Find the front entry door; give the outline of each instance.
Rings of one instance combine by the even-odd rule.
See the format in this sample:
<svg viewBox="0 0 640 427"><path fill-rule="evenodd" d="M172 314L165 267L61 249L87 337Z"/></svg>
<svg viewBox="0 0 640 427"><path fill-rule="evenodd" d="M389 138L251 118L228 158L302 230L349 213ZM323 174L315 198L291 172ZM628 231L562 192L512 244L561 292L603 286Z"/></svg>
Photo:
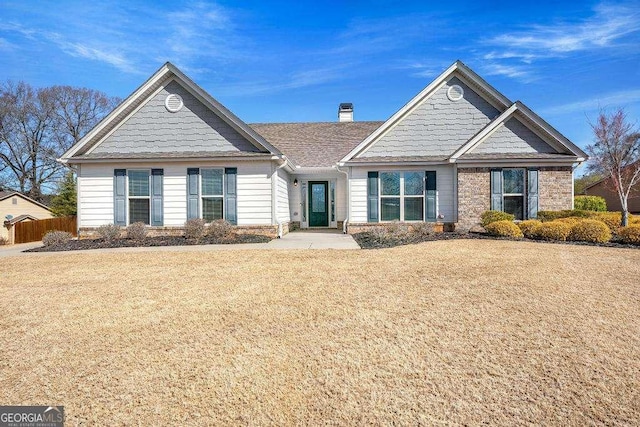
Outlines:
<svg viewBox="0 0 640 427"><path fill-rule="evenodd" d="M328 220L328 199L327 195L328 191L328 182L309 182L309 227L326 227L329 225Z"/></svg>

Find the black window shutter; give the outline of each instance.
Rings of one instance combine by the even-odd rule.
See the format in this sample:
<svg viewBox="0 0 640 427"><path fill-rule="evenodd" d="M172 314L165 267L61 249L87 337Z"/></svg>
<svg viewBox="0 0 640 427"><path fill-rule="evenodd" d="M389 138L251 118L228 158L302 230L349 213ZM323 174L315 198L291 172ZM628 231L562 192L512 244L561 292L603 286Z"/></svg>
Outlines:
<svg viewBox="0 0 640 427"><path fill-rule="evenodd" d="M426 221L436 221L437 217L436 207L437 205L437 190L436 171L425 171L425 217Z"/></svg>
<svg viewBox="0 0 640 427"><path fill-rule="evenodd" d="M503 209L503 200L502 177L502 169L492 169L491 172L491 210L502 211Z"/></svg>
<svg viewBox="0 0 640 427"><path fill-rule="evenodd" d="M114 169L114 225L125 226L126 224L126 199L127 195L126 184L126 169Z"/></svg>
<svg viewBox="0 0 640 427"><path fill-rule="evenodd" d="M237 168L225 168L225 178L224 199L225 219L233 225L237 225Z"/></svg>
<svg viewBox="0 0 640 427"><path fill-rule="evenodd" d="M199 168L188 168L187 171L187 219L193 219L199 217L199 197L200 195L198 178L199 176Z"/></svg>
<svg viewBox="0 0 640 427"><path fill-rule="evenodd" d="M538 169L529 169L527 182L528 182L527 200L528 212L528 219L537 218L539 198L538 193Z"/></svg>
<svg viewBox="0 0 640 427"><path fill-rule="evenodd" d="M163 226L163 169L151 169L151 226Z"/></svg>
<svg viewBox="0 0 640 427"><path fill-rule="evenodd" d="M367 187L367 216L368 222L379 222L378 207L378 199L379 195L378 186L378 171L374 172L368 172Z"/></svg>

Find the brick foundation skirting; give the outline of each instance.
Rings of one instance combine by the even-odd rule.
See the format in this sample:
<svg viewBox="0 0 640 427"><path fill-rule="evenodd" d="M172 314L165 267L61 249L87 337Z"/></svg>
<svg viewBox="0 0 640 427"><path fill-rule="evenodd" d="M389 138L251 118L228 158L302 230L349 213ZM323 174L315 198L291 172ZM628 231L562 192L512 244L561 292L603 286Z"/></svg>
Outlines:
<svg viewBox="0 0 640 427"><path fill-rule="evenodd" d="M413 222L402 222L398 223L347 223L347 232L350 234L355 234L364 232L368 232L372 231L376 229L382 229L399 225L397 224L403 225L410 226L417 223ZM432 223L434 226L434 232L453 232L455 229L455 223L439 223Z"/></svg>
<svg viewBox="0 0 640 427"><path fill-rule="evenodd" d="M278 227L277 225L257 225L255 226L233 226L233 232L240 234L251 234L264 235L268 237L275 238L277 237ZM148 237L171 236L182 236L184 233L184 227L166 227L148 226ZM98 238L97 231L97 227L81 227L78 234L80 239ZM283 235L289 233L289 223L283 223ZM124 238L126 231L126 227L122 227L122 235Z"/></svg>

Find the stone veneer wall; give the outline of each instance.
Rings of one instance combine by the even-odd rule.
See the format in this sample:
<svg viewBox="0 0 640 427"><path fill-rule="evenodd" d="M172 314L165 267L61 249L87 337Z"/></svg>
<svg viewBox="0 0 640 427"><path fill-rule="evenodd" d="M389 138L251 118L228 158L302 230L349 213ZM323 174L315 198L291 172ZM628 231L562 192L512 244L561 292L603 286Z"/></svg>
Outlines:
<svg viewBox="0 0 640 427"><path fill-rule="evenodd" d="M458 168L458 228L467 229L480 225L480 215L485 211L490 209L490 167L480 168ZM569 165L559 167L539 167L539 210L558 210L571 209L573 205L572 195L573 183L572 169Z"/></svg>
<svg viewBox="0 0 640 427"><path fill-rule="evenodd" d="M481 167L483 168L458 168L458 228L465 229L469 229L479 224L480 220L480 215L485 211L490 209L490 172L491 168Z"/></svg>

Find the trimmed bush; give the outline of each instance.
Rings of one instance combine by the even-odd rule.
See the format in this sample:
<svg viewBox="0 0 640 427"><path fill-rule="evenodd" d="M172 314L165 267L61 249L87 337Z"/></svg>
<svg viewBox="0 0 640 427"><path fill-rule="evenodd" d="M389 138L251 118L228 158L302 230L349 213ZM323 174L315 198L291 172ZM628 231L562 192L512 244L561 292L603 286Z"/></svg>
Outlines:
<svg viewBox="0 0 640 427"><path fill-rule="evenodd" d="M590 196L582 195L574 197L574 208L577 210L581 210L599 212L607 212L606 200L599 196Z"/></svg>
<svg viewBox="0 0 640 427"><path fill-rule="evenodd" d="M640 224L640 216L634 216L630 214L629 213L628 221L628 225L633 225Z"/></svg>
<svg viewBox="0 0 640 427"><path fill-rule="evenodd" d="M591 215L591 219L595 219L604 223L608 226L612 233L616 233L620 227L622 216L621 212L595 212Z"/></svg>
<svg viewBox="0 0 640 427"><path fill-rule="evenodd" d="M205 234L206 229L204 220L199 218L193 218L195 219L190 219L185 222L184 227L184 235L186 239L192 240L196 239L201 239Z"/></svg>
<svg viewBox="0 0 640 427"><path fill-rule="evenodd" d="M518 225L524 236L524 237L531 238L535 235L535 231L542 223L542 222L538 220L532 219L533 220L529 220L521 221Z"/></svg>
<svg viewBox="0 0 640 427"><path fill-rule="evenodd" d="M212 222L209 226L207 231L207 235L216 239L220 239L224 238L228 236L232 233L233 229L232 224L227 221L223 219L219 219Z"/></svg>
<svg viewBox="0 0 640 427"><path fill-rule="evenodd" d="M620 239L623 243L628 244L640 245L640 224L628 225L630 226L620 228L618 235Z"/></svg>
<svg viewBox="0 0 640 427"><path fill-rule="evenodd" d="M8 245L9 241L9 240L3 237L0 237L0 246Z"/></svg>
<svg viewBox="0 0 640 427"><path fill-rule="evenodd" d="M515 218L515 216L511 214L505 212L492 210L488 210L481 214L481 224L485 229L488 224L499 221L513 221Z"/></svg>
<svg viewBox="0 0 640 427"><path fill-rule="evenodd" d="M509 220L501 220L499 221L491 222L485 226L486 231L491 235L495 236L517 238L523 238L523 233L519 227L516 224Z"/></svg>
<svg viewBox="0 0 640 427"><path fill-rule="evenodd" d="M46 233L42 240L44 246L57 246L62 245L72 239L72 234L68 232L62 231L53 230Z"/></svg>
<svg viewBox="0 0 640 427"><path fill-rule="evenodd" d="M135 240L144 240L147 235L148 231L146 225L142 222L136 222L129 225L126 229L126 233L128 238Z"/></svg>
<svg viewBox="0 0 640 427"><path fill-rule="evenodd" d="M434 223L424 222L419 222L411 225L410 227L411 233L417 236L428 236L434 234L435 230L435 226Z"/></svg>
<svg viewBox="0 0 640 427"><path fill-rule="evenodd" d="M604 243L610 241L612 236L610 229L601 221L590 219L585 219L573 225L569 236L569 240L576 241L580 241L598 243Z"/></svg>
<svg viewBox="0 0 640 427"><path fill-rule="evenodd" d="M567 223L558 221L550 221L541 223L533 232L533 238L535 239L552 241L553 240L562 241L566 241L571 231L572 226Z"/></svg>
<svg viewBox="0 0 640 427"><path fill-rule="evenodd" d="M121 232L121 228L114 224L107 224L99 227L96 231L99 237L108 242L110 242L120 238Z"/></svg>
<svg viewBox="0 0 640 427"><path fill-rule="evenodd" d="M538 211L537 218L543 222L548 221L552 221L561 218L574 217L583 218L587 218L591 216L590 212L582 210L575 209L573 210L547 211Z"/></svg>
<svg viewBox="0 0 640 427"><path fill-rule="evenodd" d="M586 219L585 218L573 217L568 217L564 218L559 218L553 221L560 222L561 222L571 225L569 226L573 226L582 221Z"/></svg>

